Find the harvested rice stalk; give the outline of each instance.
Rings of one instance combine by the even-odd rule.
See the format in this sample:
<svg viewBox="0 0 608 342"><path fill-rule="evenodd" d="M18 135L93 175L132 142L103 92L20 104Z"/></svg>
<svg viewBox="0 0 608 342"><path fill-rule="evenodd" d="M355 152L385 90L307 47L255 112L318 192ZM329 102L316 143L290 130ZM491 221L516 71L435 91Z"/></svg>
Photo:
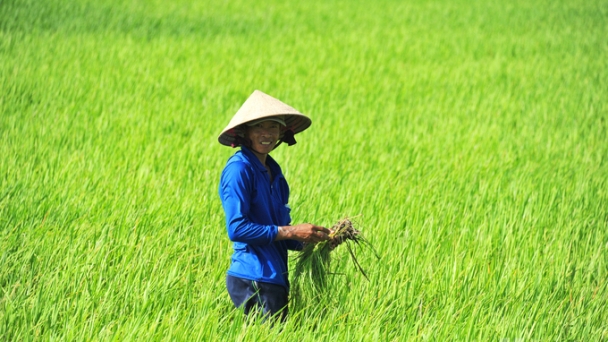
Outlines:
<svg viewBox="0 0 608 342"><path fill-rule="evenodd" d="M358 261L355 252L355 246L360 246L371 250L379 260L378 254L369 241L362 236L359 230L355 229L352 219L345 218L340 220L330 228L332 232L330 235L330 240L315 244L307 244L298 256L294 272L294 293L296 297L300 295L302 285L310 286L314 292L318 293L322 290L327 288L327 276L331 274L330 269L330 252L334 250L338 245L344 244L346 247L357 270L361 272L365 278L369 280L366 273Z"/></svg>

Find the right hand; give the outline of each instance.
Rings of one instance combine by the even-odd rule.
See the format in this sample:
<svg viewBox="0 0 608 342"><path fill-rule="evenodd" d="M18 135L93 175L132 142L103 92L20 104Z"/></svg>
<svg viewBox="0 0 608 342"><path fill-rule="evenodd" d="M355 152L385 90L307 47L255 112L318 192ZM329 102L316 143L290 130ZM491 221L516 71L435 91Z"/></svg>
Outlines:
<svg viewBox="0 0 608 342"><path fill-rule="evenodd" d="M316 243L328 240L330 239L329 234L332 232L326 228L321 226L317 226L309 223L304 223L293 226L280 226L278 236L277 234L276 240L281 240L290 239L308 243Z"/></svg>

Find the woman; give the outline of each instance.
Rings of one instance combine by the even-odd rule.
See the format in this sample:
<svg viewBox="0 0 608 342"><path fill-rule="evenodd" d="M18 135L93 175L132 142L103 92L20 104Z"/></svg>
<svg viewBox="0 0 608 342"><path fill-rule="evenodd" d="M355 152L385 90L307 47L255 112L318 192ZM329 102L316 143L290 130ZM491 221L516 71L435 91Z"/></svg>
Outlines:
<svg viewBox="0 0 608 342"><path fill-rule="evenodd" d="M284 141L290 146L296 143L293 136L309 127L312 121L306 116L275 98L256 90L244 103L218 138L221 144L234 147L241 146L241 150L236 152L228 161L221 175L219 193L225 213L228 235L233 244L234 251L226 281L227 289L235 307L243 307L246 314L253 310L260 310L266 315L279 316L282 320L286 319L289 288L287 258L289 250L301 250L304 243L315 243L329 239L330 229L308 223L291 225L290 209L288 204L289 188L280 167L269 153Z"/></svg>

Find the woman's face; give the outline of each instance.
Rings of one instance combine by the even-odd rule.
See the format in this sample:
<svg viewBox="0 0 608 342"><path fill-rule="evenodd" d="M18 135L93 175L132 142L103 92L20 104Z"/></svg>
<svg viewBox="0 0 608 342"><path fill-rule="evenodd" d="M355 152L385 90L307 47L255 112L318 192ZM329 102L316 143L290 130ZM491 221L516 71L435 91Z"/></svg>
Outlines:
<svg viewBox="0 0 608 342"><path fill-rule="evenodd" d="M267 120L247 128L245 136L251 140L251 148L256 152L262 154L269 154L274 148L279 138L281 126L278 122Z"/></svg>

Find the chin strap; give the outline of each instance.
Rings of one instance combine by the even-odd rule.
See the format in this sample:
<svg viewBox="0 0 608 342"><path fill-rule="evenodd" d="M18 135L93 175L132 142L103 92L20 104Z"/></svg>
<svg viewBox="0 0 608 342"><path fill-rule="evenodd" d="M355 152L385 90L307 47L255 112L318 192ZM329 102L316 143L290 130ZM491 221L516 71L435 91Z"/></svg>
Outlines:
<svg viewBox="0 0 608 342"><path fill-rule="evenodd" d="M275 150L281 143L285 142L289 146L291 146L297 143L295 139L293 130L288 130L284 132L283 136L275 146Z"/></svg>
<svg viewBox="0 0 608 342"><path fill-rule="evenodd" d="M232 148L235 148L242 145L247 146L251 146L251 141L248 139L237 135L237 136L234 137L234 141L231 145Z"/></svg>

